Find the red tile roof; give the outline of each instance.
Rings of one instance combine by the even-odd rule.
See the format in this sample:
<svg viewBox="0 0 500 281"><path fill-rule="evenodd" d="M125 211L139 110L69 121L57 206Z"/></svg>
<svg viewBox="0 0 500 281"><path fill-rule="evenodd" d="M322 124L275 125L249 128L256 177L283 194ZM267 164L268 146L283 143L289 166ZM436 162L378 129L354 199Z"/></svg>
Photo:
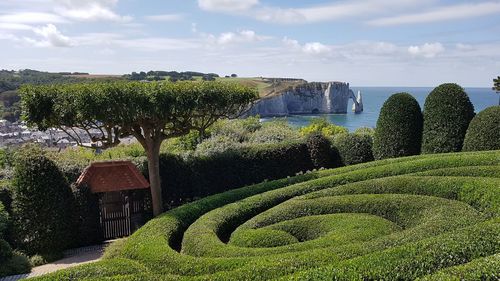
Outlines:
<svg viewBox="0 0 500 281"><path fill-rule="evenodd" d="M84 184L88 184L92 192L93 193L139 189L145 189L149 187L149 184L142 174L132 162L128 161L110 161L108 162L97 162L93 163L86 168L77 181L77 186Z"/></svg>

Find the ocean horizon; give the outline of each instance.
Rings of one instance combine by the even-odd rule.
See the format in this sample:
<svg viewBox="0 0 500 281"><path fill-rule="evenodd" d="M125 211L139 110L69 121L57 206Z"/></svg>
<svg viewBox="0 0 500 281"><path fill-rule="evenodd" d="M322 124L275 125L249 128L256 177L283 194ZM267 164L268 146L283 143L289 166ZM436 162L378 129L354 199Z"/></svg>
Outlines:
<svg viewBox="0 0 500 281"><path fill-rule="evenodd" d="M357 114L351 111L352 105L351 99L348 105L348 114L342 114L292 115L286 117L262 118L261 120L264 122L272 120L286 120L292 127L301 127L306 126L315 118L325 118L330 122L347 128L351 131L361 127L368 127L375 128L382 104L393 94L403 92L407 92L416 98L423 110L424 103L427 96L435 87L386 87L376 86L372 87L354 86L349 86L357 96L358 89L362 93L364 112ZM491 88L483 87L464 87L474 107L476 113L488 107L499 104L499 94L495 93Z"/></svg>

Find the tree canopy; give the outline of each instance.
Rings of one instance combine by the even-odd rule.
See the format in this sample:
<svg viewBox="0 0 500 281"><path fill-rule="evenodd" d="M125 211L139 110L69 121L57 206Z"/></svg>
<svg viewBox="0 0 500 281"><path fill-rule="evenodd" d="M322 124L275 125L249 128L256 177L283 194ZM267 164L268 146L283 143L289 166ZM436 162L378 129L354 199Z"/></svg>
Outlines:
<svg viewBox="0 0 500 281"><path fill-rule="evenodd" d="M32 86L25 86L20 90L22 99L23 117L29 124L43 130L53 127L63 130L80 146L88 146L81 134L86 134L103 149L119 144L122 137L133 135L147 152L149 175L155 216L161 213L162 208L158 160L161 141L186 134L191 130L203 131L220 118L236 117L249 106L252 101L258 97L256 90L236 83L210 82L203 81L195 82L190 81L176 82L122 82Z"/></svg>

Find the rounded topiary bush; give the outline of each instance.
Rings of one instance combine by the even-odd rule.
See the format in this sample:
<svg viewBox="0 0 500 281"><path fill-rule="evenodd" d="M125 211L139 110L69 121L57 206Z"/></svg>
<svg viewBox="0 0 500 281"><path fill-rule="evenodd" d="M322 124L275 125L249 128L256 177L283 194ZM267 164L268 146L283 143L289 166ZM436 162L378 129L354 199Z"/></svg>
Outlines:
<svg viewBox="0 0 500 281"><path fill-rule="evenodd" d="M314 168L328 168L333 167L334 163L333 154L331 148L331 142L324 136L320 133L311 133L307 138L307 145Z"/></svg>
<svg viewBox="0 0 500 281"><path fill-rule="evenodd" d="M420 107L414 97L407 93L397 93L387 99L380 112L375 132L373 147L373 152L375 159L379 159L399 157L412 155L416 155L420 153L422 134L423 119Z"/></svg>
<svg viewBox="0 0 500 281"><path fill-rule="evenodd" d="M500 148L500 106L491 106L493 107L486 108L473 118L470 124L465 137L463 148L464 151L496 150Z"/></svg>
<svg viewBox="0 0 500 281"><path fill-rule="evenodd" d="M13 198L12 207L16 240L19 247L28 254L38 254L55 257L70 245L74 239L73 208L73 199L71 190L65 178L54 162L46 157L42 149L34 146L24 146L16 155L13 184Z"/></svg>
<svg viewBox="0 0 500 281"><path fill-rule="evenodd" d="M339 154L343 165L350 165L372 161L374 160L372 151L373 141L371 136L367 134L359 134L356 133L352 134L342 134L335 137L333 143Z"/></svg>
<svg viewBox="0 0 500 281"><path fill-rule="evenodd" d="M474 116L474 108L469 98L462 87L456 84L448 83L436 87L428 96L425 101L423 116L424 116L424 122L422 148L422 153L441 153L461 151L465 135L470 122Z"/></svg>

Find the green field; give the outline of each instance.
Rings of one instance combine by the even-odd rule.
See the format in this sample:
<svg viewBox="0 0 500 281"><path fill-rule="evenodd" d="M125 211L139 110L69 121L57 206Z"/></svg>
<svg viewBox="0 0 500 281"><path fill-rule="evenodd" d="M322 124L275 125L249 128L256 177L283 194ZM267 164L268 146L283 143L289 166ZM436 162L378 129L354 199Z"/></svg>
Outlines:
<svg viewBox="0 0 500 281"><path fill-rule="evenodd" d="M427 155L383 160L328 170L316 171L284 179L257 184L208 197L171 210L152 220L130 237L110 247L101 261L48 275L34 280L412 280L420 278L427 280L497 280L500 276L500 151Z"/></svg>

